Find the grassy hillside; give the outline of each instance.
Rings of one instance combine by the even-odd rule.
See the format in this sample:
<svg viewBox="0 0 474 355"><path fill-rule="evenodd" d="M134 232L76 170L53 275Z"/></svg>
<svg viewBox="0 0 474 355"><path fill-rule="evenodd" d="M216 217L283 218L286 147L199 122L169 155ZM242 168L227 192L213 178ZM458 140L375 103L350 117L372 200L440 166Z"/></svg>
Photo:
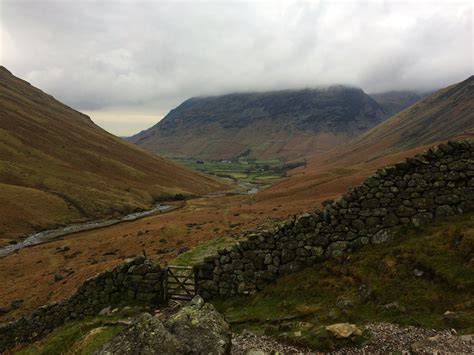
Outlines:
<svg viewBox="0 0 474 355"><path fill-rule="evenodd" d="M323 328L327 325L340 322L349 322L361 325L373 322L390 322L405 325L415 325L430 328L454 328L463 333L473 333L474 326L474 215L468 215L449 218L421 229L408 230L402 239L387 244L368 247L356 253L335 259L284 277L253 296L239 297L217 301L218 309L224 313L237 330L252 330L258 333L272 334L322 350L328 350L335 346L328 337ZM448 316L447 311L454 312Z"/></svg>
<svg viewBox="0 0 474 355"><path fill-rule="evenodd" d="M4 68L0 68L0 243L46 227L86 219L95 219L128 212L136 209L149 207L155 200L179 193L187 195L206 193L224 187L220 182L148 153L106 132L94 124L89 117L68 107L26 82L17 78Z"/></svg>

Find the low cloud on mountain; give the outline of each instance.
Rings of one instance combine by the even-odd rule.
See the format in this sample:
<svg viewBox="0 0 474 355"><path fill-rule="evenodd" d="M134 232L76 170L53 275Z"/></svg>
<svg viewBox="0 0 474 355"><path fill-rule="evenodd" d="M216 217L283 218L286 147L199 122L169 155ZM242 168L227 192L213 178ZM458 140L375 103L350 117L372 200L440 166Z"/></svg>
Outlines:
<svg viewBox="0 0 474 355"><path fill-rule="evenodd" d="M0 62L18 75L80 110L91 113L96 122L118 134L131 134L151 125L169 110L190 96L220 94L226 92L324 86L337 83L361 86L367 93L395 89L432 90L464 79L473 72L473 7L469 1L432 2L428 1L244 1L44 1L0 0Z"/></svg>

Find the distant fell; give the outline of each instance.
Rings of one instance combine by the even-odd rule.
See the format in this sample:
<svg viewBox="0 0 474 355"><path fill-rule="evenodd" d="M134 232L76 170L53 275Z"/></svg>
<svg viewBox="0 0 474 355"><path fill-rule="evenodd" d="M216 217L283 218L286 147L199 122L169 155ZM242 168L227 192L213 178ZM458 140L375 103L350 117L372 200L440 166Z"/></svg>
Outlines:
<svg viewBox="0 0 474 355"><path fill-rule="evenodd" d="M108 133L94 124L89 117L63 104L52 97L15 76L4 67L0 67L0 245L9 239L56 225L123 214L139 209L150 207L155 200L176 194L202 194L221 188L221 184L211 178L189 170L165 159L149 153Z"/></svg>
<svg viewBox="0 0 474 355"><path fill-rule="evenodd" d="M349 139L357 136L383 121L387 116L377 102L358 88L339 86L334 86L324 89L289 90L257 93L241 93L210 97L196 97L185 101L154 126L130 138L130 140L148 150L172 157L196 157L208 159L230 159L244 156L259 159L293 159L317 152L324 152Z"/></svg>
<svg viewBox="0 0 474 355"><path fill-rule="evenodd" d="M428 93L423 93L412 91L406 91L391 91L379 93L371 94L370 95L381 107L388 116L392 116L400 112L406 108L412 105L423 98L429 95Z"/></svg>

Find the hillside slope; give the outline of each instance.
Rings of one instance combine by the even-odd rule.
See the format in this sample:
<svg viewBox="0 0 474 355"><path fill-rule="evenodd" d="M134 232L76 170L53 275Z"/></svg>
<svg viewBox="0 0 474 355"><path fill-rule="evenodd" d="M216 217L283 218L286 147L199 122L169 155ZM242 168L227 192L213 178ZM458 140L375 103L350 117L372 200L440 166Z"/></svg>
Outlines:
<svg viewBox="0 0 474 355"><path fill-rule="evenodd" d="M336 86L323 89L292 90L258 93L243 93L212 97L191 98L173 110L162 120L154 126L130 138L130 140L146 149L172 157L197 157L207 159L229 159L241 156L260 159L272 159L277 158L292 159L319 152L324 152L380 123L386 116L378 104L360 89L340 86Z"/></svg>
<svg viewBox="0 0 474 355"><path fill-rule="evenodd" d="M6 240L53 225L88 219L94 219L127 212L140 208L147 208L157 199L166 194L201 194L224 187L219 182L144 151L106 132L94 124L89 117L68 107L26 82L14 76L4 67L0 67L0 240L0 244Z"/></svg>
<svg viewBox="0 0 474 355"><path fill-rule="evenodd" d="M350 186L356 185L380 167L395 163L405 158L419 153L434 145L447 140L465 139L474 137L474 76L459 83L440 90L425 98L375 127L359 137L338 147L330 152L313 156L308 161L307 167L296 169L291 177L261 192L257 197L261 201L265 200L269 203L317 205L324 200L340 195Z"/></svg>
<svg viewBox="0 0 474 355"><path fill-rule="evenodd" d="M412 105L423 98L427 96L427 94L422 94L417 92L411 91L389 91L386 92L371 94L370 95L382 108L387 115L392 116Z"/></svg>
<svg viewBox="0 0 474 355"><path fill-rule="evenodd" d="M332 160L344 157L344 161L360 162L367 161L395 153L425 145L432 144L442 141L455 138L462 135L470 135L474 129L474 75L463 81L440 90L420 101L375 127L351 142L335 150L328 158Z"/></svg>

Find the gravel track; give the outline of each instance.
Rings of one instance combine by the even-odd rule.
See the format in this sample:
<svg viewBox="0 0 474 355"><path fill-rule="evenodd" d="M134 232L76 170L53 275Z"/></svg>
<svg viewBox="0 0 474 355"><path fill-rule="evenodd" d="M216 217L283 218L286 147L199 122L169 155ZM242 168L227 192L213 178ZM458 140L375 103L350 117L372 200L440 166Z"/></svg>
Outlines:
<svg viewBox="0 0 474 355"><path fill-rule="evenodd" d="M474 354L474 336L459 336L455 330L435 330L409 326L410 327L402 327L394 324L384 323L369 324L365 327L372 339L369 343L361 347L355 348L343 348L330 354L336 355L365 354L385 354L397 352L406 353L412 353L415 349L417 354ZM234 334L233 339L232 355L240 355L250 353L255 355L266 354L273 354L277 352L279 354L321 354L321 353L302 347L285 344L269 336L257 336L250 334L246 334L242 335Z"/></svg>

